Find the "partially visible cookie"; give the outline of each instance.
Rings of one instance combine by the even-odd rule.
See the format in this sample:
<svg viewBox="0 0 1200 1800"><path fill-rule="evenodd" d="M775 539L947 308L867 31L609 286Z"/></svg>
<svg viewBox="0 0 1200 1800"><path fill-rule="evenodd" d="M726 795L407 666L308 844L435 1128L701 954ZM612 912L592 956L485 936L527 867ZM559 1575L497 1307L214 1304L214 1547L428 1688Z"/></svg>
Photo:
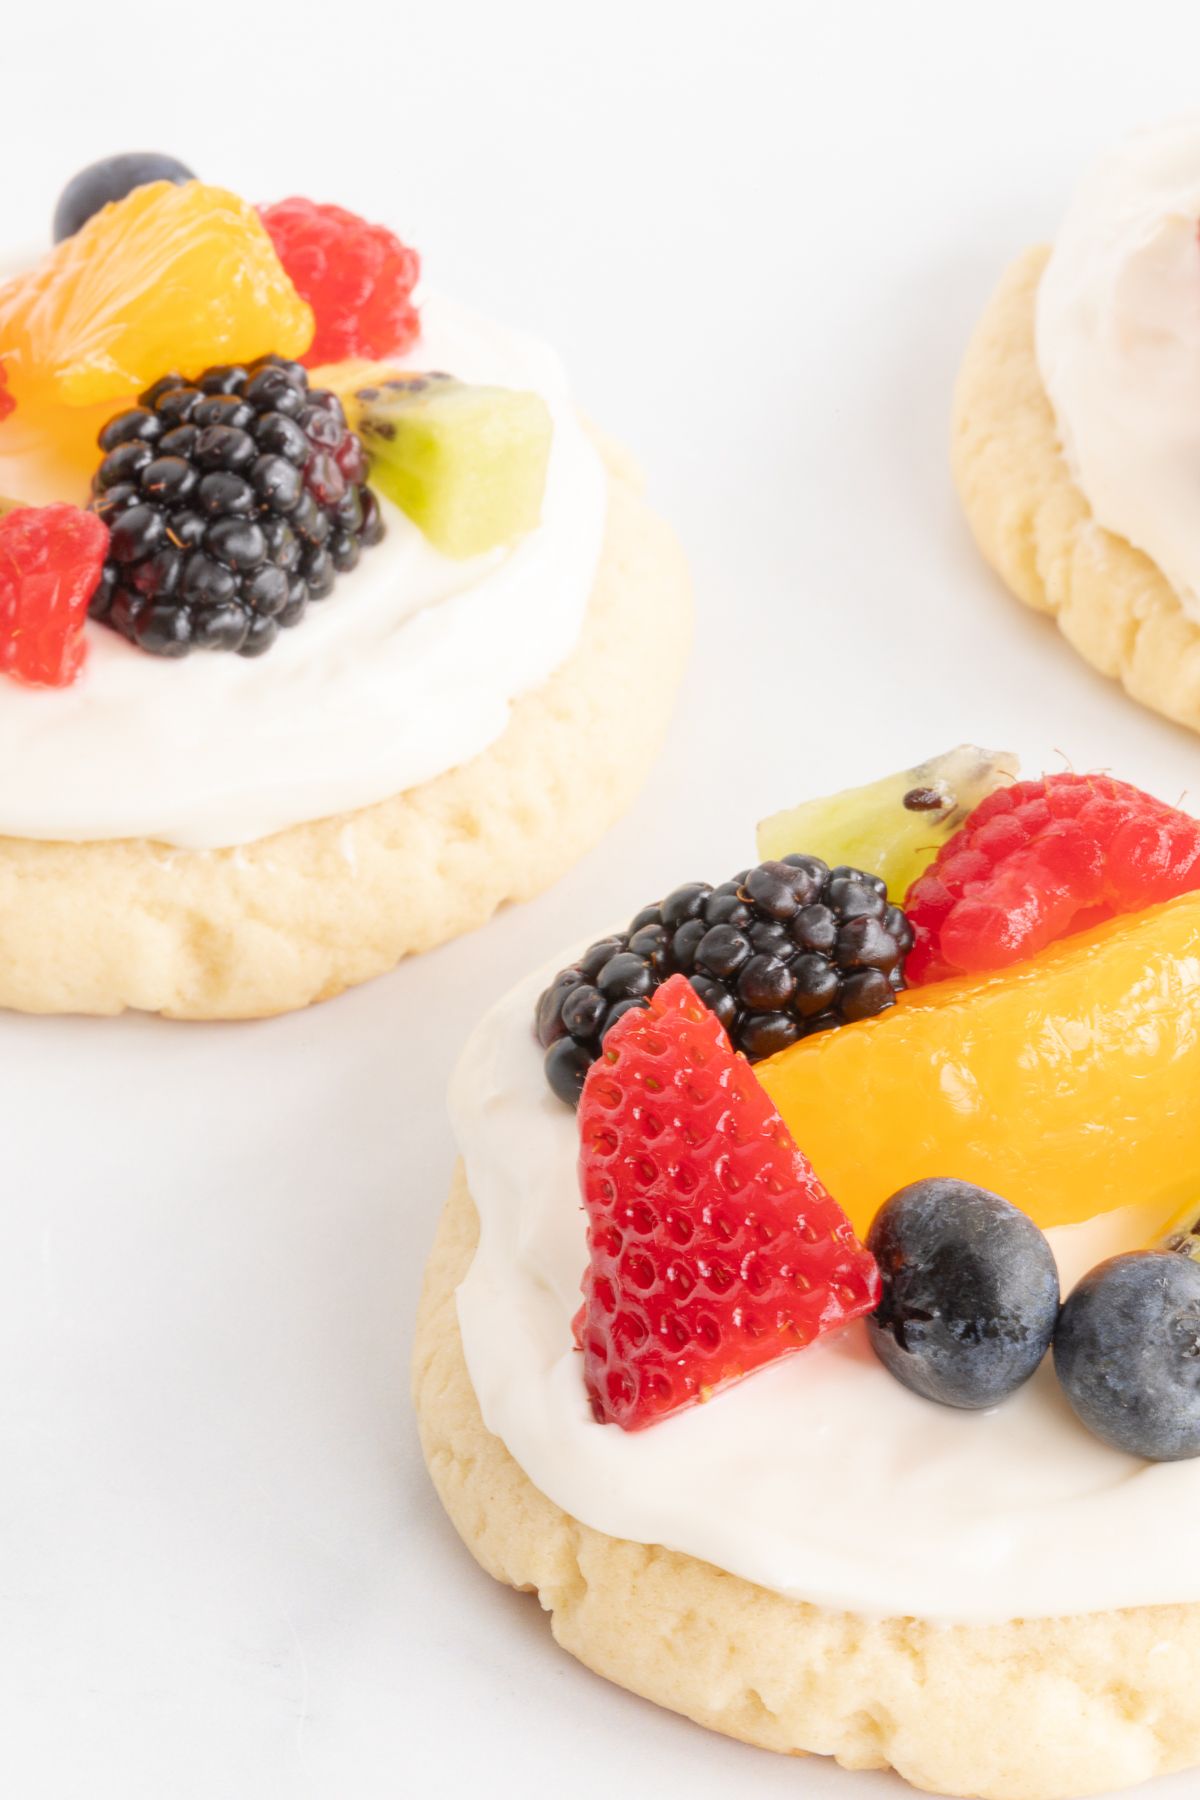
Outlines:
<svg viewBox="0 0 1200 1800"><path fill-rule="evenodd" d="M1065 636L1090 664L1120 681L1133 699L1200 732L1200 628L1185 612L1175 592L1153 561L1096 522L1063 457L1052 407L1039 374L1035 343L1036 296L1049 251L1040 246L1026 252L1006 272L970 342L957 383L953 412L953 470L966 514L984 556L1023 602L1055 617Z"/></svg>
<svg viewBox="0 0 1200 1800"><path fill-rule="evenodd" d="M602 556L578 647L548 682L516 701L503 736L468 763L388 800L225 850L184 850L143 839L70 843L0 837L0 1005L30 1012L114 1013L128 1007L184 1018L234 1018L275 1014L322 1000L391 968L399 959L483 924L503 902L530 898L566 872L630 805L659 747L690 641L690 583L678 541L642 499L631 462L606 444L610 505Z"/></svg>
<svg viewBox="0 0 1200 1800"><path fill-rule="evenodd" d="M557 1641L586 1665L618 1684L727 1735L779 1752L828 1754L850 1769L892 1767L919 1788L989 1800L1051 1800L1106 1791L1200 1762L1200 1606L1157 1607L982 1626L944 1626L913 1618L868 1619L791 1600L689 1556L604 1535L565 1513L535 1487L483 1421L464 1358L454 1294L474 1255L479 1221L461 1166L456 1174L429 1265L416 1328L414 1392L425 1457L440 1498L471 1553L494 1578L538 1595Z"/></svg>

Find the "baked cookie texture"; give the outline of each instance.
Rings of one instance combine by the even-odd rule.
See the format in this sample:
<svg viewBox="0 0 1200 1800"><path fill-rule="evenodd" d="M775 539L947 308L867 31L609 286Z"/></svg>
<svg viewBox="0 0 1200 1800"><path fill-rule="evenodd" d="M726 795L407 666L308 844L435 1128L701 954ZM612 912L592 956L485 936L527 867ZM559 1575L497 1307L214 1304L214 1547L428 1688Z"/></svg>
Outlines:
<svg viewBox="0 0 1200 1800"><path fill-rule="evenodd" d="M404 794L232 849L185 851L143 839L71 844L0 837L0 1005L30 1012L114 1013L128 1007L183 1018L239 1018L276 1014L322 1000L391 968L398 960L479 926L504 902L527 899L553 882L589 849L630 804L658 749L690 640L690 583L676 538L643 501L630 459L603 443L609 474L609 511L600 565L578 647L547 683L516 701L503 736L473 760Z"/></svg>
<svg viewBox="0 0 1200 1800"><path fill-rule="evenodd" d="M778 1752L827 1754L850 1769L891 1767L920 1789L987 1800L1054 1800L1106 1791L1200 1762L1200 1606L1161 1607L987 1626L942 1627L914 1618L869 1619L793 1601L686 1555L607 1536L570 1517L538 1490L483 1422L463 1355L454 1294L472 1259L479 1222L461 1166L456 1173L427 1270L415 1331L414 1394L425 1457L439 1496L466 1545L488 1574L518 1589L536 1592L558 1642L587 1666L627 1689L734 1738Z"/></svg>
<svg viewBox="0 0 1200 1800"><path fill-rule="evenodd" d="M1030 607L1051 614L1075 649L1098 670L1120 681L1133 699L1195 730L1200 730L1200 631L1157 566L1128 542L1098 526L1063 457L1052 407L1041 380L1035 349L1036 293L1050 251L1040 246L1026 252L1007 270L969 345L956 386L953 411L952 466L966 514L982 552L1013 592Z"/></svg>

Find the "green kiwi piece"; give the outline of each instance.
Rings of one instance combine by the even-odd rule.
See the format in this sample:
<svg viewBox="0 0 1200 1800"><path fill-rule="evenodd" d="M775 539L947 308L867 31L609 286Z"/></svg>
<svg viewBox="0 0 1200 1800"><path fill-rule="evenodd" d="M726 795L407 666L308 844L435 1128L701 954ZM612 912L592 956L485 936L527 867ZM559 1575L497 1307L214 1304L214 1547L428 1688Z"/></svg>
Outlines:
<svg viewBox="0 0 1200 1800"><path fill-rule="evenodd" d="M803 803L765 819L758 827L757 843L760 859L778 859L791 853L812 853L834 866L844 863L881 876L897 903L975 806L995 789L1016 779L1019 759L1011 753L990 751L971 745L960 745L941 755L873 783Z"/></svg>
<svg viewBox="0 0 1200 1800"><path fill-rule="evenodd" d="M543 399L537 393L465 383L444 374L396 375L353 391L346 411L370 457L370 482L411 518L436 548L451 558L464 559L513 543L539 524L554 423Z"/></svg>

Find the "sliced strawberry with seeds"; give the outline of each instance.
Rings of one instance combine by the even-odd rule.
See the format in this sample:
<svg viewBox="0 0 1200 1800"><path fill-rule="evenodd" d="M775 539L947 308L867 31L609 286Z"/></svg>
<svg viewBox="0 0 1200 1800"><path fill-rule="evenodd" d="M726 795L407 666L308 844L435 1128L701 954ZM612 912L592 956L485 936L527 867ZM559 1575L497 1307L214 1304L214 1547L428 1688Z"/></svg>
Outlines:
<svg viewBox="0 0 1200 1800"><path fill-rule="evenodd" d="M583 1279L584 1304L574 1323L595 1417L634 1431L694 1403L874 1308L880 1292L876 1263L797 1147L744 1057L733 1051L723 1027L682 976L675 976L656 991L645 1008L629 1011L608 1031L600 1059L589 1070L580 1104L580 1179L588 1221L589 1264Z"/></svg>

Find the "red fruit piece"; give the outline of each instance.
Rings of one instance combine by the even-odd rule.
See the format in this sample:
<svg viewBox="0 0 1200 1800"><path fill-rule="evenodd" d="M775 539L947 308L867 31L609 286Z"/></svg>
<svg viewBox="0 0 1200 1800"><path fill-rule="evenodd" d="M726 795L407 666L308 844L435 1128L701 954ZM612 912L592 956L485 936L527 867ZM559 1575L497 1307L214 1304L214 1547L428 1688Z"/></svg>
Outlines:
<svg viewBox="0 0 1200 1800"><path fill-rule="evenodd" d="M745 1058L733 1051L724 1029L681 975L657 989L645 1009L629 1010L610 1030L584 1084L580 1105L580 1179L588 1220L589 1262L574 1333L584 1356L585 1382L596 1418L634 1431L694 1403L875 1307L880 1293L877 1266L794 1142Z"/></svg>
<svg viewBox="0 0 1200 1800"><path fill-rule="evenodd" d="M916 937L904 967L908 986L1003 968L1032 956L1057 939L1118 914L1135 912L1200 887L1200 822L1127 783L1102 775L1056 774L996 791L981 802L910 889L903 905Z"/></svg>
<svg viewBox="0 0 1200 1800"><path fill-rule="evenodd" d="M7 374L4 363L0 360L0 421L4 420L15 408L15 402L7 386Z"/></svg>
<svg viewBox="0 0 1200 1800"><path fill-rule="evenodd" d="M355 357L377 360L404 352L419 334L419 316L410 299L420 271L419 255L383 226L373 225L342 208L295 197L258 211L290 280L315 313L316 334L303 362L310 367Z"/></svg>
<svg viewBox="0 0 1200 1800"><path fill-rule="evenodd" d="M20 508L0 517L0 670L29 686L67 686L76 678L85 657L84 627L90 600L98 584L108 550L109 530L99 518L65 503L36 508Z"/></svg>

